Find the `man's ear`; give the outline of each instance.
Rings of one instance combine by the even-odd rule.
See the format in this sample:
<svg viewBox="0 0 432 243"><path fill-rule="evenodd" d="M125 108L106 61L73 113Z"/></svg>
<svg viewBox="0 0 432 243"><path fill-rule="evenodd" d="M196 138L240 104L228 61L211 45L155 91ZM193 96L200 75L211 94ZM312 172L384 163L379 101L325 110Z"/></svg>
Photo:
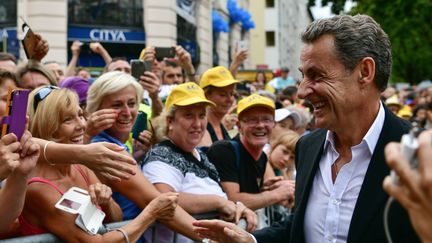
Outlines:
<svg viewBox="0 0 432 243"><path fill-rule="evenodd" d="M359 64L359 81L361 85L361 86L373 83L375 78L375 73L376 69L375 62L372 57L366 57L362 59Z"/></svg>

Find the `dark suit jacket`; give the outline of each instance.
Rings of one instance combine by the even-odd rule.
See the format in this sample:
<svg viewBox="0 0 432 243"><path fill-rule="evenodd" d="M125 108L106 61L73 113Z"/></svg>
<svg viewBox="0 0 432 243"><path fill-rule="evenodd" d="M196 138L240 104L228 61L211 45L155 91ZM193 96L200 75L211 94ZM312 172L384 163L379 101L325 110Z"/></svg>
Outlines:
<svg viewBox="0 0 432 243"><path fill-rule="evenodd" d="M388 175L390 171L385 161L384 154L384 148L386 144L392 141L400 141L402 135L408 132L410 128L409 124L393 115L389 110L385 109L385 119L383 128L380 135L365 176L353 214L348 234L348 242L358 243L361 242L387 242L385 236L383 221L383 214L388 195L382 190L382 184L384 177ZM296 207L295 212L289 219L281 223L253 233L258 242L269 242L273 243L280 242L305 242L304 233L304 219L305 211L314 177L317 171L322 153L327 130L320 129L300 139L296 148L296 160L297 174L296 179L295 202ZM393 242L420 242L412 228L407 214L403 208L397 203L393 202L389 212L389 226Z"/></svg>

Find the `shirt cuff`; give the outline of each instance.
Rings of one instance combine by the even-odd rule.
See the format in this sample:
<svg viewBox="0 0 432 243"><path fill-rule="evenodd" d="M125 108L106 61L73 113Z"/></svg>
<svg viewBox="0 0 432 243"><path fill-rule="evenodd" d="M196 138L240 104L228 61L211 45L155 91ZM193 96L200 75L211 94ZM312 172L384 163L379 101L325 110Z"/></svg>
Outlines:
<svg viewBox="0 0 432 243"><path fill-rule="evenodd" d="M253 234L250 234L250 235L253 239L254 243L258 243L256 239Z"/></svg>

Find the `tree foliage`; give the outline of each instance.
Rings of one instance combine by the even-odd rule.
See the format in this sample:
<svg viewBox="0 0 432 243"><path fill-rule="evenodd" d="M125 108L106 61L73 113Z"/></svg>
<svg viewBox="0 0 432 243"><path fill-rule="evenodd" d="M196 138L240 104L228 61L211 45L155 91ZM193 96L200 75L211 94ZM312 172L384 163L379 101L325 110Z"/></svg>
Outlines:
<svg viewBox="0 0 432 243"><path fill-rule="evenodd" d="M432 0L356 0L357 5L351 10L350 14L355 14L359 13L369 15L375 19L389 36L392 44L393 64L391 82L408 82L412 84L418 83L423 80L432 78L432 25ZM333 3L332 10L333 13L340 13L343 9L346 0L323 0L322 4ZM314 0L309 0L309 6L313 6Z"/></svg>

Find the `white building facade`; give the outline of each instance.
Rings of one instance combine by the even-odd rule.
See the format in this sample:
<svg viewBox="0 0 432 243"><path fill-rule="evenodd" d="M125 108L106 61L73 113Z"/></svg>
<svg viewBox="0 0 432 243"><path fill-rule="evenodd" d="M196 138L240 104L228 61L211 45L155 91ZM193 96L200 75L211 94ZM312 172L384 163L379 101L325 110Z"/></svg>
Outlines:
<svg viewBox="0 0 432 243"><path fill-rule="evenodd" d="M0 26L2 50L15 54L19 60L26 60L25 55L19 43L22 36L21 26L24 19L34 31L40 34L48 41L50 48L49 52L44 61L54 60L65 66L71 56L70 45L75 40L79 40L84 43L80 56L79 66L101 66L102 60L90 52L87 43L95 41L101 42L112 56L123 56L129 59L138 58L141 50L147 46L170 46L179 44L185 47L192 55L193 61L199 72L206 70L215 64L214 56L215 52L219 58L216 64L228 66L231 58L232 47L237 41L248 37L242 30L241 25L237 23L230 24L230 31L226 33L221 32L216 40L213 35L212 20L212 10L215 9L223 14L228 24L230 19L227 7L227 0L110 0L102 1L80 0L9 0L0 2L0 13L8 13L8 15L0 16ZM240 7L247 8L250 0L237 0ZM214 40L218 41L214 47Z"/></svg>

